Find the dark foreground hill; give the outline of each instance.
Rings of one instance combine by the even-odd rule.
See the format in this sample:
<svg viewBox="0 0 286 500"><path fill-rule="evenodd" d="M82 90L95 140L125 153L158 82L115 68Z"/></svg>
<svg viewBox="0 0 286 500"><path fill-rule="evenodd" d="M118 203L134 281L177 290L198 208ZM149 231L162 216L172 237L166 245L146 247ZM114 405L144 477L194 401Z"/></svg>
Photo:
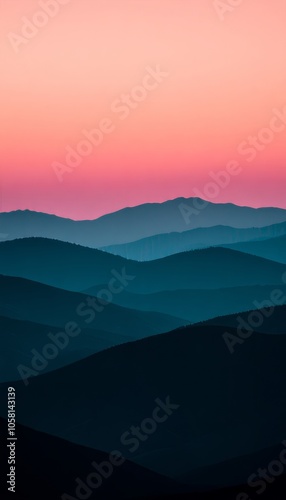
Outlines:
<svg viewBox="0 0 286 500"><path fill-rule="evenodd" d="M197 469L236 459L241 462L244 456L256 456L255 460L247 462L254 472L257 465L257 454L262 450L277 446L285 439L285 420L286 412L285 393L286 371L285 355L286 351L285 306L276 309L268 320L266 328L271 334L255 332L237 345L232 355L227 348L224 337L225 331L234 336L238 335L236 328L216 326L216 321L211 324L183 328L172 332L115 347L53 372L32 379L27 388L21 381L14 384L17 392L18 422L79 444L107 451L114 449L124 450L125 456L140 465L177 480L183 476L193 487ZM230 469L222 485L242 484L246 481L245 468ZM149 425L141 423L152 416L159 399L162 410L159 416L169 415L148 434ZM216 485L212 474L211 480L206 478L203 488L222 487L221 477L217 476ZM2 415L6 414L5 396L7 388L7 384L1 386L0 406ZM144 438L131 438L132 425L140 428ZM283 323L280 327L280 335L276 335L278 316Z"/></svg>
<svg viewBox="0 0 286 500"><path fill-rule="evenodd" d="M17 461L16 492L11 494L15 500L39 500L39 491L41 500L73 500L78 498L76 494L77 480L86 486L89 475L95 471L93 463L97 464L108 463L110 457L108 453L86 447L80 446L44 433L39 432L17 424ZM114 466L110 476L102 479L100 486L95 489L86 489L86 494L91 490L91 495L102 500L111 500L115 499L124 500L218 500L224 500L235 499L241 491L249 495L249 500L256 491L251 489L247 484L238 484L233 487L203 490L202 486L205 480L220 476L222 483L227 483L229 471L239 470L243 464L235 461L207 468L196 472L197 481L201 481L201 486L191 487L184 483L185 478L180 478L180 482L155 473L126 459L120 466ZM249 461L257 459L257 469L261 463L267 465L281 453L281 445L263 451L256 457L244 457L245 479L253 472L249 465ZM272 484L268 484L263 495L266 500L284 500L286 484L286 476L282 474ZM6 438L4 431L7 426L7 420L0 418L1 437ZM7 494L6 486L3 480L1 486L2 498L6 498ZM6 451L3 446L0 453L4 463L7 459Z"/></svg>
<svg viewBox="0 0 286 500"><path fill-rule="evenodd" d="M88 475L96 471L92 465L95 461L99 466L102 462L108 462L110 454L97 450L80 446L44 433L38 432L18 424L17 429L17 458L16 493L7 494L6 486L3 481L1 488L3 492L2 498L8 498L13 496L16 500L54 500L59 499L70 500L77 499L76 490L78 484L75 479L80 478L85 485ZM103 480L99 488L93 489L93 494L101 500L117 498L121 500L135 498L138 493L147 499L153 494L157 495L183 492L186 488L166 477L162 476L126 460L122 464L113 468L112 474L108 478ZM4 431L7 427L7 421L1 418L1 437L6 438ZM3 446L0 452L3 462L7 462L6 451Z"/></svg>

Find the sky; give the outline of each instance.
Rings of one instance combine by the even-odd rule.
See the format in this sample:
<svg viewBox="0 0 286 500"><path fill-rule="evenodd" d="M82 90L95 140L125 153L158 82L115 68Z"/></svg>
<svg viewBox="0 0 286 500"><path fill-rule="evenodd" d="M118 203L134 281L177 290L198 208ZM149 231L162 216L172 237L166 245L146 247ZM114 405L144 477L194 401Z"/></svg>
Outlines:
<svg viewBox="0 0 286 500"><path fill-rule="evenodd" d="M0 142L1 146L0 173L0 211L27 209L51 213L75 219L91 219L127 206L197 195L214 202L231 202L241 205L286 207L285 189L286 181L285 157L286 147L286 98L285 31L286 0L261 1L159 0L0 0ZM236 165L230 174L229 164Z"/></svg>

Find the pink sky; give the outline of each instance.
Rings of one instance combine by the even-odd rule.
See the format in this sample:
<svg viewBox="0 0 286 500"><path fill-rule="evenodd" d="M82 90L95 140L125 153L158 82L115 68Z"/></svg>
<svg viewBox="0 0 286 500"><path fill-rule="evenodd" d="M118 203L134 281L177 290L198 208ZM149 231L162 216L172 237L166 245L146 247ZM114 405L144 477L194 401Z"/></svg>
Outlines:
<svg viewBox="0 0 286 500"><path fill-rule="evenodd" d="M53 213L76 219L93 218L124 207L183 196L194 196L194 188L204 193L204 188L211 180L209 173L224 170L229 161L238 160L242 172L231 179L227 187L221 189L214 202L233 202L241 205L286 207L285 130L276 131L251 162L237 151L239 145L269 126L275 116L274 109L286 111L285 21L286 17L286 0L266 2L245 0L221 21L211 0L57 0L67 4L58 6L54 17L36 17L36 21L45 23L29 39L19 38L25 24L23 17L32 20L35 13L42 11L41 2L33 0L0 0L0 50L1 54L0 105L1 113L0 142L2 147L0 180L1 190L1 211L28 209ZM65 164L66 146L76 148L84 138L82 131L97 128L104 118L109 119L110 134L105 133L101 142L70 172L64 173L60 182L52 166L56 161ZM123 94L142 96L142 102L131 102L134 107L125 119L111 107ZM160 83L148 78L155 88L145 91L145 96L135 86L141 86L148 72L145 67L156 68L157 64L167 74Z"/></svg>

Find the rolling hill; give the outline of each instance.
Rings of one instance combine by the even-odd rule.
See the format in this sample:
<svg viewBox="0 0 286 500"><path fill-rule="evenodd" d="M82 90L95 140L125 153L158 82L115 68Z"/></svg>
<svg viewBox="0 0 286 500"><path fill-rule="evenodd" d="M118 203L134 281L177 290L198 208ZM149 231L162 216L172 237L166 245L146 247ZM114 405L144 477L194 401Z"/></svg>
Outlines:
<svg viewBox="0 0 286 500"><path fill-rule="evenodd" d="M178 233L159 234L136 241L119 245L114 245L101 248L108 252L131 260L144 261L159 259L174 254L192 250L229 244L229 248L233 248L248 253L244 248L248 246L241 243L256 240L262 240L280 236L285 236L286 232L286 223L282 223L264 227L242 228L244 229L225 226L217 226L206 228L200 228ZM281 256L285 255L285 245L281 250L278 255ZM268 255L256 254L271 259ZM271 260L277 260L276 258Z"/></svg>
<svg viewBox="0 0 286 500"><path fill-rule="evenodd" d="M152 293L160 291L183 289L212 289L242 286L267 285L281 284L282 276L286 269L285 265L225 248L213 248L177 254L163 259L142 263L128 260L100 251L57 241L37 238L0 242L0 274L20 277L39 282L59 288L75 291L81 291L105 283L116 284L117 290L128 287L128 291L139 293Z"/></svg>
<svg viewBox="0 0 286 500"><path fill-rule="evenodd" d="M102 451L76 445L65 440L53 437L44 433L38 432L18 424L17 429L18 440L17 445L17 460L20 465L17 472L16 500L39 500L39 490L41 500L53 500L57 499L72 500L76 497L77 478L81 478L84 483L88 475L96 470L92 465L95 461L98 465L109 461L109 454ZM153 494L157 495L178 494L189 489L172 480L137 465L127 460L119 466L115 466L109 478L103 480L99 488L93 490L93 495L102 500L111 500L115 498L121 500L134 499L138 492L138 485L140 485L141 498L149 498ZM7 421L0 418L1 428L7 427ZM27 471L33 471L32 480ZM51 463L53 472L51 475Z"/></svg>
<svg viewBox="0 0 286 500"><path fill-rule="evenodd" d="M192 480L197 486L188 485L190 478L182 475L177 482L162 475L157 474L126 459L120 466L114 467L111 475L103 481L99 488L93 490L94 495L101 500L114 500L114 498L121 500L207 500L228 500L236 497L243 491L251 493L250 488L246 483L246 479L263 464L268 464L281 453L281 446L277 446L262 451L258 454L200 469L194 472ZM25 467L19 467L17 474L17 487L16 500L38 500L40 490L42 500L49 500L57 498L63 498L64 494L71 496L62 500L73 500L76 496L75 490L77 485L76 478L80 479L86 484L87 477L95 470L91 463L101 464L110 460L109 454L101 451L77 445L44 433L35 431L18 423L17 428L18 441L17 446L17 458L20 464L25 464ZM263 495L264 500L283 499L280 493L285 491L286 479L285 473L268 486ZM218 481L222 484L230 483L229 479L237 476L236 486L217 489L215 485ZM8 422L4 419L0 418L1 429L6 428ZM33 481L31 484L30 475L25 472L33 469ZM50 470L51 462L53 466L53 475ZM140 496L138 496L138 485L140 485ZM238 482L239 478L243 478L242 483Z"/></svg>
<svg viewBox="0 0 286 500"><path fill-rule="evenodd" d="M19 364L31 368L37 350L36 357L40 366L39 373L56 369L82 359L102 350L127 342L168 331L172 328L187 324L189 322L164 314L131 310L112 304L108 304L99 311L95 311L92 307L87 305L88 296L57 289L44 285L17 278L5 277L0 277L1 300L0 307L0 381L19 380L21 375L18 369ZM44 354L44 359L39 359Z"/></svg>
<svg viewBox="0 0 286 500"><path fill-rule="evenodd" d="M63 328L68 321L76 321L80 327L91 329L97 329L125 335L131 337L150 335L170 330L170 326L174 328L185 325L189 321L179 318L174 318L169 314L134 310L111 303L104 303L98 300L93 301L86 295L67 291L24 279L4 276L0 276L0 287L4 292L0 297L0 314L16 319L36 322L41 324Z"/></svg>
<svg viewBox="0 0 286 500"><path fill-rule="evenodd" d="M281 306L270 319L267 327L271 334L255 333L242 344L232 356L226 348L223 336L225 328L214 323L183 328L175 331L119 346L99 353L64 368L34 378L27 388L20 382L14 383L17 394L19 422L40 431L46 432L81 445L103 450L120 449L127 458L158 473L171 476L175 480L202 467L209 467L218 463L256 454L261 450L278 445L285 437L285 423L286 409L285 396L286 366L285 361L286 335L275 335L277 311L280 318L285 317L286 308ZM168 396L173 406L169 416L147 440L143 440L135 451L131 451L132 442L122 435L151 416L158 400L168 403ZM7 384L1 386L0 410L2 415L6 412L5 397ZM281 328L286 333L284 319ZM232 472L237 479L237 470ZM229 329L235 335L236 329Z"/></svg>
<svg viewBox="0 0 286 500"><path fill-rule="evenodd" d="M0 326L1 330L0 343L0 382L5 382L21 380L22 376L30 382L30 376L35 376L58 369L90 356L95 353L122 343L132 341L132 336L95 329L81 328L78 334L73 337L66 335L65 327L59 328L53 326L40 324L29 321L17 320L0 316ZM36 370L34 370L34 362L36 365ZM33 373L26 370L33 370Z"/></svg>
<svg viewBox="0 0 286 500"><path fill-rule="evenodd" d="M260 309L266 300L271 300L272 295L276 289L281 290L286 298L286 284L281 281L281 285L249 286L247 287L241 286L234 288L226 288L206 290L201 289L165 291L147 294L141 294L131 293L125 290L120 294L114 296L114 303L126 307L138 310L149 311L155 311L179 317L184 318L192 323L196 323L219 316L224 316L251 310L255 308ZM90 295L96 296L102 286L96 286L83 292Z"/></svg>
<svg viewBox="0 0 286 500"><path fill-rule="evenodd" d="M229 245L224 245L225 247L253 255L259 256L267 259L286 264L286 235L278 237L271 238L261 241L242 242Z"/></svg>

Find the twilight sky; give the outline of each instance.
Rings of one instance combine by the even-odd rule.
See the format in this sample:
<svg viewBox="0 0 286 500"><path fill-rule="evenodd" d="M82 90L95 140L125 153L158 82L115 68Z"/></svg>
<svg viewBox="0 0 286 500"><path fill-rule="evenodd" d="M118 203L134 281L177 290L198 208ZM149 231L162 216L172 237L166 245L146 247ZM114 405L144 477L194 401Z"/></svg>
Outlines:
<svg viewBox="0 0 286 500"><path fill-rule="evenodd" d="M1 113L0 142L1 146L0 211L27 209L42 211L76 219L93 218L126 206L184 196L198 195L216 202L233 202L241 205L286 207L285 187L286 183L285 155L286 151L286 83L285 44L286 0L246 0L220 18L212 0L0 0L0 105ZM212 179L210 173L225 170L229 161L237 161L239 174L231 177L226 187L220 187L214 199L208 196L206 186ZM93 128L93 142L82 142ZM67 155L67 148L81 152L75 156Z"/></svg>

